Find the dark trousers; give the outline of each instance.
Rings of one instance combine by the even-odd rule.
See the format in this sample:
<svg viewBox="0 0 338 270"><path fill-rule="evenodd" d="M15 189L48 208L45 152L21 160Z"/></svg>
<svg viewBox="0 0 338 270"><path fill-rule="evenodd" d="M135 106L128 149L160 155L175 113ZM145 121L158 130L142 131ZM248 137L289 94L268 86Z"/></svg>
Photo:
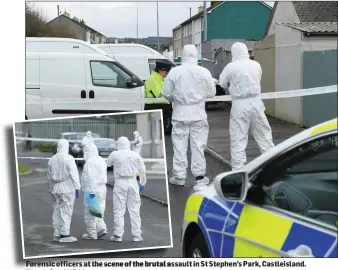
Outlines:
<svg viewBox="0 0 338 270"><path fill-rule="evenodd" d="M172 104L145 104L144 110L157 110L161 109L162 111L163 119L163 123L164 131L165 135L171 135L172 126L171 122L172 114Z"/></svg>

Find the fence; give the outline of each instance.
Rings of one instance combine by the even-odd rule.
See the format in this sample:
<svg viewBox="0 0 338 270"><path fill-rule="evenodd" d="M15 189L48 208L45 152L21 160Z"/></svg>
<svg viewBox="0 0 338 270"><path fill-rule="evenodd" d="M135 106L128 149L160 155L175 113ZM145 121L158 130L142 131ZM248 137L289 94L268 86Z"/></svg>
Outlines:
<svg viewBox="0 0 338 270"><path fill-rule="evenodd" d="M27 136L35 138L56 139L60 138L61 133L68 132L87 132L89 129L92 133L96 133L103 138L111 138L117 140L121 136L125 136L132 140L133 136L133 133L136 129L136 117L129 119L120 119L92 118L88 119L77 118L73 119L51 120L17 123L15 127L18 136ZM27 150L26 147L36 149L42 144L46 145L46 143L34 142L29 143L25 142L18 145L21 151Z"/></svg>

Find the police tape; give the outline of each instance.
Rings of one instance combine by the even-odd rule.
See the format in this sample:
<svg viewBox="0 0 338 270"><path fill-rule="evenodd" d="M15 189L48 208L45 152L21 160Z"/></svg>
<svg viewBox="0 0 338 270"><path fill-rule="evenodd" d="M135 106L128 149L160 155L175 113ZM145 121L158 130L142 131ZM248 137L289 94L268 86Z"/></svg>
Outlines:
<svg viewBox="0 0 338 270"><path fill-rule="evenodd" d="M164 159L154 158L143 158L143 161L146 163L164 163L165 161ZM26 157L22 156L20 157L16 157L19 159L23 159L40 160L48 160L52 158L50 157ZM80 161L85 159L83 158L74 158L75 160L79 160ZM105 160L108 158L104 158Z"/></svg>
<svg viewBox="0 0 338 270"><path fill-rule="evenodd" d="M269 99L289 98L296 97L301 97L305 96L318 95L332 93L336 93L337 91L337 85L332 85L330 86L320 87L304 89L294 90L280 91L272 92L260 93L260 98L264 100ZM221 96L215 96L214 98L208 99L207 98L206 102L216 102L232 101L231 96L229 95L225 95ZM166 99L162 98L150 98L152 99L147 99L147 103L149 101L167 101Z"/></svg>
<svg viewBox="0 0 338 270"><path fill-rule="evenodd" d="M47 142L56 143L61 139L51 139L45 138L27 137L15 136L15 139L18 141L23 141L42 142ZM106 141L110 141L113 143L117 143L117 141L113 139L105 138L95 138L92 140L97 141L103 140ZM82 144L82 140L70 140L66 139L69 143ZM145 141L144 140L143 145L149 145L153 142L151 141ZM158 144L162 142L163 141L157 140L155 140L155 144Z"/></svg>
<svg viewBox="0 0 338 270"><path fill-rule="evenodd" d="M333 93L337 93L337 85L332 85L328 86L294 90L279 91L273 92L260 93L260 98L264 100L269 99L290 98L324 94ZM28 95L26 97L26 104L31 105L37 104L35 105L51 104L55 103L60 104L74 103L79 104L87 104L89 101L84 99L64 98L41 98ZM100 98L91 99L90 103L103 103L105 104L113 102L124 104L131 103L140 103L140 101L147 102L167 102L168 100L164 98L126 98L98 99ZM207 99L206 102L217 102L232 101L230 95L224 95L220 96L216 96L213 98Z"/></svg>

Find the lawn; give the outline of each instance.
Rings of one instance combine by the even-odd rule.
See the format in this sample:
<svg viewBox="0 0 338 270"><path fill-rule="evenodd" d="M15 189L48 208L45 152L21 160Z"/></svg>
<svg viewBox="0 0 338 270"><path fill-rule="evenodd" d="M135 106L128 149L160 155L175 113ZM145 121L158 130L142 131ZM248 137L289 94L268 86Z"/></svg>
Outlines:
<svg viewBox="0 0 338 270"><path fill-rule="evenodd" d="M18 164L18 167L19 173L25 173L29 171L30 169L26 166L22 164Z"/></svg>

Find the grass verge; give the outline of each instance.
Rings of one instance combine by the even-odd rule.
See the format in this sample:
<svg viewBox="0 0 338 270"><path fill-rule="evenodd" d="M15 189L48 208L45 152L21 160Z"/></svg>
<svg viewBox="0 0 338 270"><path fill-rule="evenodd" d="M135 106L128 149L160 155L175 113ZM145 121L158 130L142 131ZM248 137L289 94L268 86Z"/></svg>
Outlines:
<svg viewBox="0 0 338 270"><path fill-rule="evenodd" d="M30 169L26 166L22 164L19 163L18 165L18 169L20 174L23 173L25 173L29 171Z"/></svg>

